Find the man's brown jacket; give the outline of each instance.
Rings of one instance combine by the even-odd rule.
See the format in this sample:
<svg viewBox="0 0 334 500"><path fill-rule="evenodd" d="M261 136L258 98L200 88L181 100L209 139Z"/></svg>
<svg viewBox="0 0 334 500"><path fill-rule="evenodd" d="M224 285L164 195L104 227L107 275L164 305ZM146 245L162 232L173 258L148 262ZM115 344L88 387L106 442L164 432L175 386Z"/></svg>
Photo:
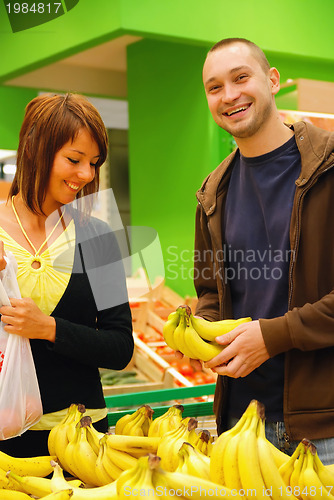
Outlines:
<svg viewBox="0 0 334 500"><path fill-rule="evenodd" d="M285 352L284 409L284 421L289 438L295 440L304 438L313 439L334 437L334 133L317 128L305 122L299 122L293 125L297 145L301 155L301 172L297 181L290 225L290 235L291 253L289 275L289 311L283 316L271 319L259 319L262 333L270 357ZM206 178L197 194L198 206L196 214L195 259L194 277L196 290L199 298L196 314L214 321L232 317L231 297L224 276L224 237L222 223L229 180L235 156L234 151ZM226 405L223 403L229 378L218 376L215 398L215 410L219 434L226 428Z"/></svg>

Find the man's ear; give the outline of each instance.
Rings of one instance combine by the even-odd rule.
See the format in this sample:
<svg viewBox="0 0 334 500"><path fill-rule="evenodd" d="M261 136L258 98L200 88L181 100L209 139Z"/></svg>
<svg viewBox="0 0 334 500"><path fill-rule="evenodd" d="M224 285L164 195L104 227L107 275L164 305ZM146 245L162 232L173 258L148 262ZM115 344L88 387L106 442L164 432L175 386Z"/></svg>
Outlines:
<svg viewBox="0 0 334 500"><path fill-rule="evenodd" d="M280 75L277 69L278 68L273 67L271 69L270 67L269 73L271 86L271 90L273 95L276 95L280 89Z"/></svg>

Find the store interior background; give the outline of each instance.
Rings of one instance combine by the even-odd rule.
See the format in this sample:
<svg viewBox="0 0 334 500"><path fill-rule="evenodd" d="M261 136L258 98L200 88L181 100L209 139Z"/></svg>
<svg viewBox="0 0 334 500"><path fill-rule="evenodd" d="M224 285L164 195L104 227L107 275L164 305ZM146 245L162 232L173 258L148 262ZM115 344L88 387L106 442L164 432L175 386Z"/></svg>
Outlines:
<svg viewBox="0 0 334 500"><path fill-rule="evenodd" d="M196 192L204 179L234 147L232 139L215 124L208 110L201 79L202 66L208 49L217 41L226 37L245 37L257 43L265 52L271 65L280 70L282 87L277 97L278 108L314 113L334 119L334 34L332 24L334 7L332 0L282 0L269 3L265 0L212 0L208 2L188 0L97 0L80 0L76 6L64 15L45 24L12 34L3 2L0 6L0 150L7 150L0 159L0 199L5 199L12 173L9 164L14 165L19 133L26 104L40 92L82 92L98 107L108 129L110 141L109 159L102 169L102 190L112 187L123 225L154 228L157 236L154 242L148 240L140 258L134 257L127 263L127 274L132 274L141 262L146 268L151 282L164 273L167 285L181 295L195 295L192 278ZM101 216L109 221L112 216L109 197L100 207ZM145 244L136 242L135 249Z"/></svg>

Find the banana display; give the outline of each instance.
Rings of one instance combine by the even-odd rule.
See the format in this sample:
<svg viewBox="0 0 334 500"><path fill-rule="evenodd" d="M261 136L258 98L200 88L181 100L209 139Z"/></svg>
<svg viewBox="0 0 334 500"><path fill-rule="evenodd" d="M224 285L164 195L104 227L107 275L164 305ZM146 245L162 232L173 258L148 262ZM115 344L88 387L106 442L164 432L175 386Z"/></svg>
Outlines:
<svg viewBox="0 0 334 500"><path fill-rule="evenodd" d="M224 335L243 323L251 321L251 317L241 318L235 320L231 319L211 322L199 317L193 316L190 307L186 305L181 305L173 312L169 316L163 328L163 334L166 344L174 350L182 352L187 357L204 361L208 361L219 354L224 346L218 344L215 340L217 336Z"/></svg>
<svg viewBox="0 0 334 500"><path fill-rule="evenodd" d="M192 417L182 418L183 406L177 405L171 406L162 416L155 418L147 405L143 405L119 423L118 428L123 431L125 426L132 422L127 434L98 433L82 405L71 405L65 418L50 434L50 451L58 450L59 455L50 455L42 457L14 458L0 451L0 500L27 500L31 498L57 500L86 500L117 500L133 496L151 496L199 500L204 497L221 498L247 498L277 500L323 498L334 500L334 465L325 466L320 459L315 446L309 439L304 439L299 443L291 457L277 449L265 436L265 415L264 406L254 399L234 427L223 433L215 441L208 430L197 430L198 421ZM149 415L150 425L146 430L147 436L140 435L138 430L143 428L139 415ZM58 432L63 448L57 442Z"/></svg>
<svg viewBox="0 0 334 500"><path fill-rule="evenodd" d="M148 432L152 421L153 409L148 405L143 405L134 412L135 413L125 415L119 419L116 423L115 430L115 434L129 435L148 436Z"/></svg>

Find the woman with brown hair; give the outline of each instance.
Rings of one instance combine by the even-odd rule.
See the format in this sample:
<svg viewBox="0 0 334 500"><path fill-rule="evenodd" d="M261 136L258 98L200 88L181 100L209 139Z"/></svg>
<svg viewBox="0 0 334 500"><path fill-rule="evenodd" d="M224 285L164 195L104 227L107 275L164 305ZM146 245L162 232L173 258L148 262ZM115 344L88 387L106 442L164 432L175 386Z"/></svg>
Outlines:
<svg viewBox="0 0 334 500"><path fill-rule="evenodd" d="M62 419L71 403L84 403L98 430L107 432L107 413L98 368L123 369L130 360L133 352L132 324L122 261L114 234L108 224L90 215L99 185L99 169L106 159L108 143L105 127L99 114L92 104L82 96L73 94L45 95L37 97L28 104L20 133L16 172L7 202L0 206L0 269L5 268L5 251L11 251L18 264L17 278L22 299L11 299L11 306L1 306L0 312L5 331L11 334L17 334L30 339L43 406L43 415L39 423L18 437L0 442L0 450L15 456L35 456L48 454L47 441L49 430Z"/></svg>

